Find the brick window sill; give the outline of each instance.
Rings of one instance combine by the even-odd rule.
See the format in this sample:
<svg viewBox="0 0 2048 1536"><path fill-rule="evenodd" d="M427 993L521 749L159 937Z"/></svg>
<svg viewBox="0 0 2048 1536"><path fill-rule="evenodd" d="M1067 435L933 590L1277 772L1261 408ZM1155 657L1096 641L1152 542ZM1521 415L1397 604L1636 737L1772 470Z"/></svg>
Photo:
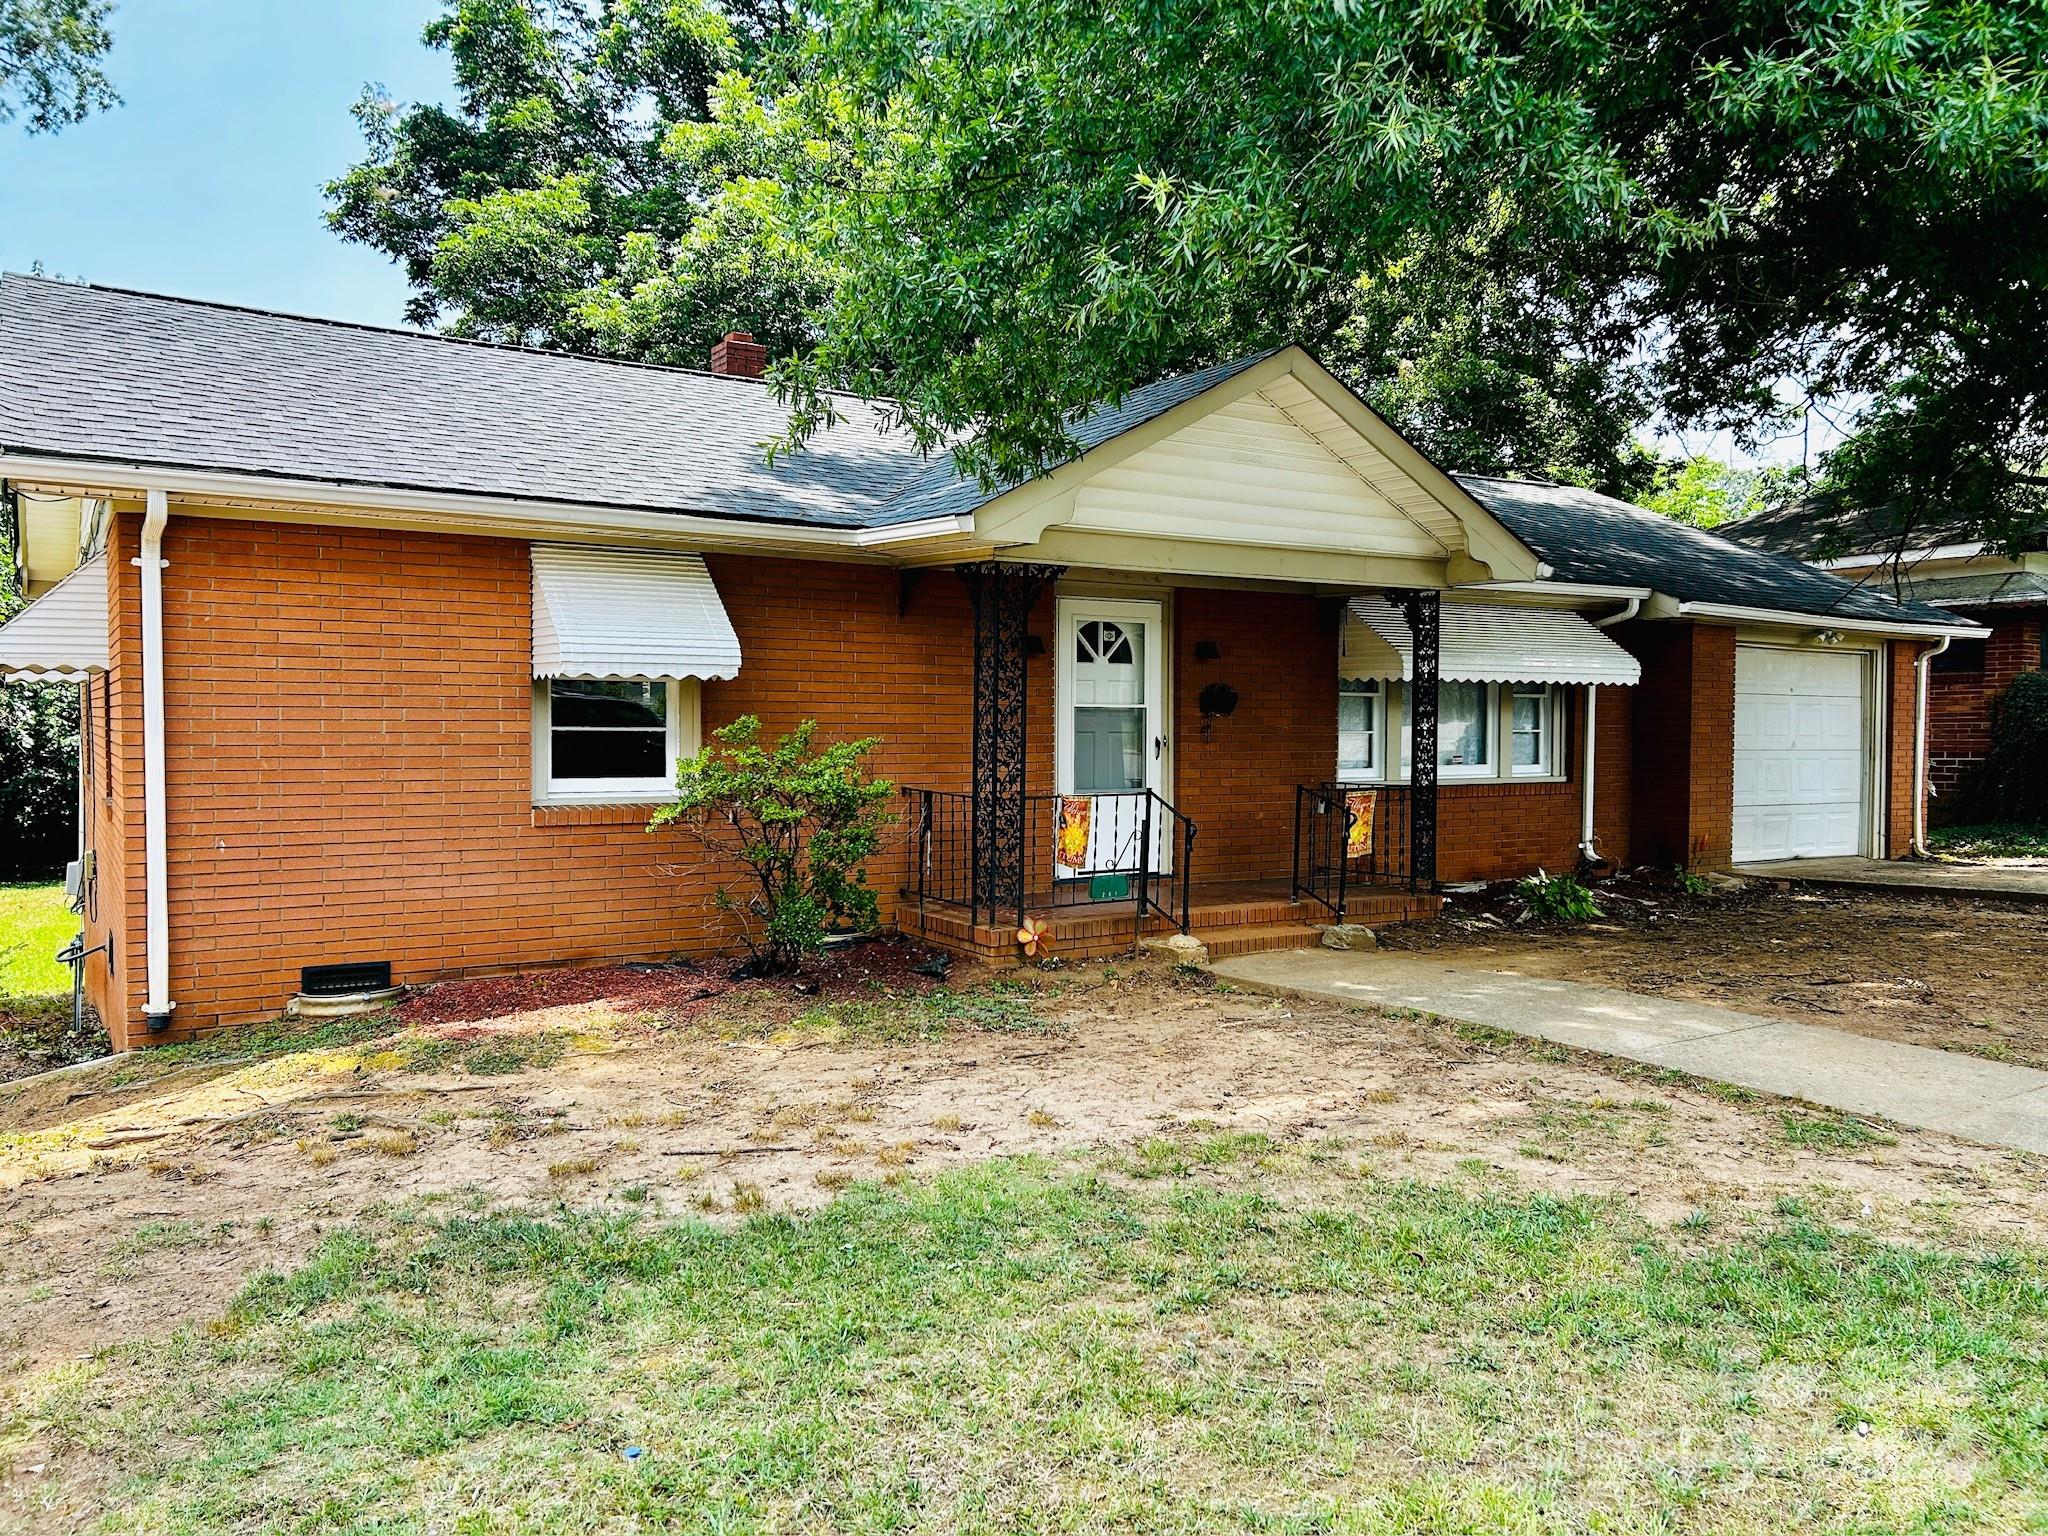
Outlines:
<svg viewBox="0 0 2048 1536"><path fill-rule="evenodd" d="M572 826L644 826L662 802L565 803L537 804L532 807L532 825L537 828Z"/></svg>

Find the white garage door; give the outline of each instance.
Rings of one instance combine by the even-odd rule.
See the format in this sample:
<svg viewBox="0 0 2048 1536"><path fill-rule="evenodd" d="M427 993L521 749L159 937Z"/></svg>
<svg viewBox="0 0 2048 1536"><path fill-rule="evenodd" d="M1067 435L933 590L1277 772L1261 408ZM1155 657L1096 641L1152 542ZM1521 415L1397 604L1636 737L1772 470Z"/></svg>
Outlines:
<svg viewBox="0 0 2048 1536"><path fill-rule="evenodd" d="M1862 653L1804 651L1746 645L1737 648L1734 765L1733 852L1737 861L1852 855L1864 852L1867 737L1865 725L1867 661Z"/></svg>

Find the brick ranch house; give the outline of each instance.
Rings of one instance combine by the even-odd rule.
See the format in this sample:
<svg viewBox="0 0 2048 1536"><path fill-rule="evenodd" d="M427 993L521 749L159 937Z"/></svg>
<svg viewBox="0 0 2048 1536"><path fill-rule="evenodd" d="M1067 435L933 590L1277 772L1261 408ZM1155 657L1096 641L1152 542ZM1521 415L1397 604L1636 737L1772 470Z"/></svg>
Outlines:
<svg viewBox="0 0 2048 1536"><path fill-rule="evenodd" d="M1990 750L1996 704L2020 672L2048 669L2048 529L2037 530L2018 554L2000 554L1966 529L1950 527L1906 531L1888 511L1840 508L1809 500L1728 525L1721 531L1747 544L1797 558L1887 595L1941 609L1986 633L1952 636L1930 656L1927 719L1927 769L1931 814L1937 822Z"/></svg>
<svg viewBox="0 0 2048 1536"><path fill-rule="evenodd" d="M1140 929L1187 928L1225 950L1313 940L1312 920L1390 921L1433 909L1442 884L1601 860L1703 866L1806 853L1906 854L1914 834L1917 660L1958 622L1575 488L1442 472L1297 347L1154 383L1077 423L1078 457L1038 479L989 491L924 458L857 399L806 452L767 464L760 448L785 422L748 338L728 337L703 373L548 354L14 276L0 285L0 459L32 603L0 633L0 674L77 679L83 690L81 900L88 993L121 1048L276 1014L318 966L387 966L396 981L707 951L735 937L709 899L719 880L683 833L644 830L679 757L736 715L882 740L877 769L905 788L896 841L871 873L888 921L952 948L1011 958L1020 916L1037 915L1069 956L1127 948Z"/></svg>

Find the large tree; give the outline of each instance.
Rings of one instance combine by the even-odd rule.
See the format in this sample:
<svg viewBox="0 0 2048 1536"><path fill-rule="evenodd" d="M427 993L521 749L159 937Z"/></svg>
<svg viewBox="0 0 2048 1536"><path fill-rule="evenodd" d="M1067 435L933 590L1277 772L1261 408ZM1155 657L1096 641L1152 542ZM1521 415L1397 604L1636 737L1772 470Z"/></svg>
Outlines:
<svg viewBox="0 0 2048 1536"><path fill-rule="evenodd" d="M969 434L964 460L990 476L1028 471L1065 452L1064 413L1164 372L1284 338L1329 346L1401 263L1430 282L1481 241L1490 261L1465 320L1473 341L1571 331L1563 357L1596 397L1637 380L1673 423L1761 431L1780 425L1787 389L1868 409L1831 469L1856 495L1925 506L1962 497L1999 538L2040 520L2048 347L2048 6L1900 0L1600 0L1496 6L1425 0L834 0L826 8L810 85L782 104L861 123L853 175L808 203L812 233L840 274L817 348L782 371L802 405L797 436L824 415L827 383L893 397L931 445ZM1382 315L1358 357L1441 358L1444 329L1408 341Z"/></svg>
<svg viewBox="0 0 2048 1536"><path fill-rule="evenodd" d="M111 0L0 0L0 124L22 117L30 132L50 132L118 103L118 98L100 65L113 43L107 20L112 10Z"/></svg>
<svg viewBox="0 0 2048 1536"><path fill-rule="evenodd" d="M541 0L447 0L423 40L449 54L457 89L456 105L398 105L373 86L355 108L369 148L366 158L329 186L331 227L398 260L416 289L407 318L478 338L598 351L647 360L701 363L712 340L728 328L750 329L779 351L804 344L824 288L807 253L777 238L777 181L752 175L744 135L721 131L709 148L673 143L678 126L704 123L719 76L759 57L792 24L787 9L771 0L719 8L699 0L596 0L557 5Z"/></svg>

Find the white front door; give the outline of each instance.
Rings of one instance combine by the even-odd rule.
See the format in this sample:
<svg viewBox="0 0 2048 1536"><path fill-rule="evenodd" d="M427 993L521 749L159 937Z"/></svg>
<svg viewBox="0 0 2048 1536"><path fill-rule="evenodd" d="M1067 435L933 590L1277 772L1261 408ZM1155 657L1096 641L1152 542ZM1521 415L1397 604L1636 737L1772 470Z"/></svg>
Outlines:
<svg viewBox="0 0 2048 1536"><path fill-rule="evenodd" d="M1058 603L1056 790L1063 796L1090 798L1086 851L1069 846L1054 873L1066 879L1094 871L1128 869L1136 864L1145 808L1143 791L1164 792L1165 744L1163 697L1165 634L1163 606L1157 601L1063 598ZM1152 869L1164 870L1165 829L1155 815Z"/></svg>
<svg viewBox="0 0 2048 1536"><path fill-rule="evenodd" d="M1868 659L1864 653L1740 644L1736 655L1733 852L1736 862L1861 854L1864 850L1869 753L1866 711Z"/></svg>

